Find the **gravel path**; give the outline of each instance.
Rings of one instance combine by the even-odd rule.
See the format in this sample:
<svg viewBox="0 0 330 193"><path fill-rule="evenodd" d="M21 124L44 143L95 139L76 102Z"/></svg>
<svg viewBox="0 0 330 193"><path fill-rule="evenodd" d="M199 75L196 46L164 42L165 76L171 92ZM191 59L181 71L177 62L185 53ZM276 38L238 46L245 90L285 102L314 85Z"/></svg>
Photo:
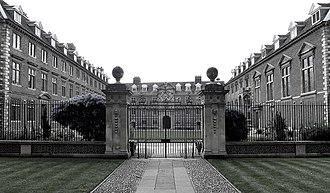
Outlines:
<svg viewBox="0 0 330 193"><path fill-rule="evenodd" d="M137 187L138 184L141 179L144 172L149 162L146 160L140 159L142 160L134 159L129 159L124 162L109 176L105 179L103 183L102 183L91 192L94 193L105 193L109 192L114 193L132 193L136 191Z"/></svg>
<svg viewBox="0 0 330 193"><path fill-rule="evenodd" d="M231 193L239 193L240 191L238 190L223 176L210 164L205 160L203 159L190 159L192 160L188 160L184 161L184 165L186 169L193 186L196 193L208 193L212 192Z"/></svg>

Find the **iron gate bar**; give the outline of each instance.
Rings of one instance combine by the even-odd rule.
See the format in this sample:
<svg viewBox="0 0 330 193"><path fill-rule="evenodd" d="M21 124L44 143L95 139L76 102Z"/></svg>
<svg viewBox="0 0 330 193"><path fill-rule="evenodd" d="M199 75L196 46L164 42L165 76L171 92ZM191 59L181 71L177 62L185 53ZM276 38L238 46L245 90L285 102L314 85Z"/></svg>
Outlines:
<svg viewBox="0 0 330 193"><path fill-rule="evenodd" d="M200 151L194 151L197 147L196 142L202 143L203 139L203 105L194 105L190 104L186 105L178 104L165 104L128 104L128 119L130 127L129 136L129 140L138 143L137 148L137 156L140 157L142 156L146 158L152 156L171 157L176 156L174 157L182 156L186 158L189 157L194 157ZM171 121L170 127L164 127L162 119L165 115L170 117Z"/></svg>

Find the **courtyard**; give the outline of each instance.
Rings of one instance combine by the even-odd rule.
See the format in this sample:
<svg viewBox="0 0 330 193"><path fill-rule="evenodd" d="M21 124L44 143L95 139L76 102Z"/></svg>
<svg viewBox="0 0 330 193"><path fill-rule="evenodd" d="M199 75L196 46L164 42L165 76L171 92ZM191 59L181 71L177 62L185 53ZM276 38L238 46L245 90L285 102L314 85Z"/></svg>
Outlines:
<svg viewBox="0 0 330 193"><path fill-rule="evenodd" d="M90 192L96 187L124 161L122 160L80 158L12 158L0 157L0 192ZM327 192L330 188L329 182L330 170L330 158L245 158L235 159L233 158L224 160L214 159L208 161L218 170L237 188L242 192ZM112 182L117 184L118 192L135 192L146 168L147 159L129 159L135 164L124 171L119 170L120 174L110 176ZM184 164L191 182L194 188L195 192L208 192L218 182L209 178L208 172L196 165L200 159L184 159ZM136 180L129 186L126 178ZM131 173L127 171L131 169ZM122 181L122 183L115 182Z"/></svg>

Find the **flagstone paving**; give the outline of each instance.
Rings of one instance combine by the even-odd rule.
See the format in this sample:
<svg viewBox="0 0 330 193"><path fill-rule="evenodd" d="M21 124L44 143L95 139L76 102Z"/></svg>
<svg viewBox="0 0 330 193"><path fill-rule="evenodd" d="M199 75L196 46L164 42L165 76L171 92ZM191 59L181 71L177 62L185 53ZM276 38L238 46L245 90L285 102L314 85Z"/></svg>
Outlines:
<svg viewBox="0 0 330 193"><path fill-rule="evenodd" d="M205 160L200 158L198 159L162 159L152 158L150 159L131 159L127 160L118 168L92 192L125 192L148 193L191 193L195 192L199 193L208 192L240 192L233 185Z"/></svg>

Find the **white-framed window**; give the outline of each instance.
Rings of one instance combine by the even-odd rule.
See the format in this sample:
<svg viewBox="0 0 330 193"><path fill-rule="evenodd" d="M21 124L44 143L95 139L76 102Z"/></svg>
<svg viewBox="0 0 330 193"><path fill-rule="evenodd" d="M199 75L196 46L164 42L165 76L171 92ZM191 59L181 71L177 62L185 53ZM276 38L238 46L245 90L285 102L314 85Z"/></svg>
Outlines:
<svg viewBox="0 0 330 193"><path fill-rule="evenodd" d="M294 28L290 30L290 35L291 39L295 38L297 35L297 27L294 27Z"/></svg>
<svg viewBox="0 0 330 193"><path fill-rule="evenodd" d="M302 58L302 92L305 93L315 90L314 83L314 78L313 61L313 57L314 56L310 55L309 56Z"/></svg>
<svg viewBox="0 0 330 193"><path fill-rule="evenodd" d="M72 65L70 65L69 68L69 72L70 76L73 76L74 69Z"/></svg>
<svg viewBox="0 0 330 193"><path fill-rule="evenodd" d="M32 68L28 68L28 88L31 89L35 89L35 74L36 70Z"/></svg>
<svg viewBox="0 0 330 193"><path fill-rule="evenodd" d="M39 37L41 37L41 29L37 27L35 27L35 34Z"/></svg>
<svg viewBox="0 0 330 193"><path fill-rule="evenodd" d="M266 49L262 49L264 50L261 50L261 56L262 58L266 57Z"/></svg>
<svg viewBox="0 0 330 193"><path fill-rule="evenodd" d="M77 57L74 53L74 61L77 62Z"/></svg>
<svg viewBox="0 0 330 193"><path fill-rule="evenodd" d="M320 21L320 10L316 12L312 15L312 23L313 25L318 22Z"/></svg>
<svg viewBox="0 0 330 193"><path fill-rule="evenodd" d="M158 85L154 84L153 86L153 90L155 93L158 89Z"/></svg>
<svg viewBox="0 0 330 193"><path fill-rule="evenodd" d="M79 79L80 79L80 71L77 67L76 69L76 78Z"/></svg>
<svg viewBox="0 0 330 193"><path fill-rule="evenodd" d="M69 87L69 97L72 98L73 96L73 84L70 84Z"/></svg>
<svg viewBox="0 0 330 193"><path fill-rule="evenodd" d="M11 103L10 114L10 120L13 121L20 121L21 119L21 100L17 99L12 99L10 103Z"/></svg>
<svg viewBox="0 0 330 193"><path fill-rule="evenodd" d="M47 51L43 49L41 51L41 61L46 64L47 64Z"/></svg>
<svg viewBox="0 0 330 193"><path fill-rule="evenodd" d="M66 56L67 54L67 49L68 48L64 47L63 51Z"/></svg>
<svg viewBox="0 0 330 193"><path fill-rule="evenodd" d="M278 39L274 41L274 49L276 50L280 47L280 43L279 39Z"/></svg>
<svg viewBox="0 0 330 193"><path fill-rule="evenodd" d="M274 86L273 82L273 78L274 78L273 72L268 73L266 74L266 78L267 82L266 83L266 87L267 101L273 100L274 99L274 95L273 90L274 90L273 86Z"/></svg>
<svg viewBox="0 0 330 193"><path fill-rule="evenodd" d="M149 87L145 84L143 84L142 87L142 92L147 92L148 88Z"/></svg>
<svg viewBox="0 0 330 193"><path fill-rule="evenodd" d="M254 94L255 102L259 103L260 101L260 76L256 76L258 77L255 77L254 84L255 82L255 90Z"/></svg>
<svg viewBox="0 0 330 193"><path fill-rule="evenodd" d="M58 63L57 56L54 56L53 54L52 66L57 69L58 67Z"/></svg>
<svg viewBox="0 0 330 193"><path fill-rule="evenodd" d="M14 11L14 21L18 22L17 23L21 24L21 14L20 14L16 11Z"/></svg>
<svg viewBox="0 0 330 193"><path fill-rule="evenodd" d="M79 86L76 85L76 96L80 95L80 90Z"/></svg>
<svg viewBox="0 0 330 193"><path fill-rule="evenodd" d="M53 95L57 95L58 94L58 90L57 85L58 84L57 79L56 77L52 77L52 93Z"/></svg>
<svg viewBox="0 0 330 193"><path fill-rule="evenodd" d="M12 84L19 85L20 85L20 64L16 62L13 61L12 64Z"/></svg>
<svg viewBox="0 0 330 193"><path fill-rule="evenodd" d="M91 88L93 85L93 78L91 76L89 81Z"/></svg>
<svg viewBox="0 0 330 193"><path fill-rule="evenodd" d="M288 65L284 65L284 67L283 65L281 69L282 83L281 81L282 87L282 97L287 97L291 95L290 86L290 66Z"/></svg>
<svg viewBox="0 0 330 193"><path fill-rule="evenodd" d="M21 48L21 39L20 35L19 35L15 33L13 33L13 43L12 41L13 46L12 44L13 48L14 48L18 50L22 49Z"/></svg>
<svg viewBox="0 0 330 193"><path fill-rule="evenodd" d="M56 41L52 38L51 39L51 44L55 49L56 45Z"/></svg>
<svg viewBox="0 0 330 193"><path fill-rule="evenodd" d="M86 76L85 72L82 72L82 81L85 82L86 82Z"/></svg>
<svg viewBox="0 0 330 193"><path fill-rule="evenodd" d="M185 91L189 92L190 90L191 92L191 84L190 83L186 83L185 86Z"/></svg>
<svg viewBox="0 0 330 193"><path fill-rule="evenodd" d="M201 91L201 85L202 84L198 83L194 86L196 86L196 91Z"/></svg>
<svg viewBox="0 0 330 193"><path fill-rule="evenodd" d="M131 86L132 92L137 92L137 86L135 84Z"/></svg>
<svg viewBox="0 0 330 193"><path fill-rule="evenodd" d="M62 80L62 84L61 91L62 97L66 97L66 81Z"/></svg>
<svg viewBox="0 0 330 193"><path fill-rule="evenodd" d="M176 91L180 92L181 90L181 85L182 84L178 83L176 85Z"/></svg>
<svg viewBox="0 0 330 193"><path fill-rule="evenodd" d="M35 44L34 44L30 42L28 44L28 48L29 56L34 57L36 57L35 52L35 48L36 50Z"/></svg>
<svg viewBox="0 0 330 193"><path fill-rule="evenodd" d="M41 87L41 91L47 92L48 90L48 78L46 73L42 72L41 74L41 78L42 82L40 83L42 83Z"/></svg>
<svg viewBox="0 0 330 193"><path fill-rule="evenodd" d="M63 60L62 59L61 66L61 70L62 72L66 72L67 70L67 65L65 61Z"/></svg>

